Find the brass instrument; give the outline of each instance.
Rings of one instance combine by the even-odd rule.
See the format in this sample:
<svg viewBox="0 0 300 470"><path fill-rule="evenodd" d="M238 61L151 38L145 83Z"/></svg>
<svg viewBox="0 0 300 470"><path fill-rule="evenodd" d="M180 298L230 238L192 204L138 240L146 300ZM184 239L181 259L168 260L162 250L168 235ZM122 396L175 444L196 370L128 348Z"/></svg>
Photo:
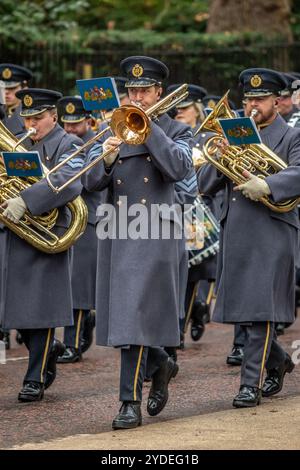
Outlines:
<svg viewBox="0 0 300 470"><path fill-rule="evenodd" d="M270 149L265 144L253 144L241 146L227 146L222 152L219 147L225 139L220 125L218 121L221 118L233 118L235 116L228 103L228 91L216 105L212 112L207 117L196 132L195 136L200 132L204 130L216 133L215 135L209 138L204 145L202 150L205 158L205 162L201 162L200 166L206 162L210 163L234 182L240 184L247 182L247 178L242 174L246 170L260 178L264 178L287 168L287 164ZM281 213L290 211L296 207L299 203L299 199L293 199L278 203L272 202L268 196L264 196L258 200L275 212ZM253 110L254 115L258 110Z"/></svg>
<svg viewBox="0 0 300 470"><path fill-rule="evenodd" d="M49 254L55 254L67 250L83 233L86 227L87 221L87 208L81 197L78 197L66 205L70 209L72 219L69 227L60 238L50 230L55 226L59 211L55 208L48 213L40 216L33 216L26 211L24 217L16 224L4 217L2 208L0 211L0 221L17 235L39 250ZM24 179L20 177L8 177L2 160L0 157L0 205L11 198L18 197L21 191L26 189L39 180L38 178L31 177ZM26 148L20 145L22 141L35 132L35 129L30 129L19 142L14 135L0 122L0 151L14 151L17 149L21 152L27 152ZM46 174L48 170L43 165L43 170Z"/></svg>
<svg viewBox="0 0 300 470"><path fill-rule="evenodd" d="M111 153L114 149L104 152L83 168L60 187L54 186L51 181L50 176L62 167L71 159L78 155L84 149L89 146L107 132L109 131L125 143L132 145L138 145L144 143L151 131L150 123L152 119L156 119L161 115L167 112L188 96L188 84L183 84L175 90L146 111L143 111L140 107L132 105L125 105L113 111L109 125L104 129L69 156L57 165L46 175L47 181L50 187L54 192L59 193L74 181L79 178L85 173Z"/></svg>

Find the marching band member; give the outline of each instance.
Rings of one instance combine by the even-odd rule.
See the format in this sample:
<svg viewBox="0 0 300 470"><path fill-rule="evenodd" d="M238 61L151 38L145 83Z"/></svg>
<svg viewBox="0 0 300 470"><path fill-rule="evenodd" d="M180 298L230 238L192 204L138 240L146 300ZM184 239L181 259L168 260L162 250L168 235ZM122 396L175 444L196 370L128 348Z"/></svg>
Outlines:
<svg viewBox="0 0 300 470"><path fill-rule="evenodd" d="M25 130L24 120L20 114L21 108L21 101L16 95L17 92L27 87L29 82L33 76L30 70L21 66L13 64L2 63L0 66L0 80L2 80L5 86L5 115L1 122L15 135L25 133L26 129Z"/></svg>
<svg viewBox="0 0 300 470"><path fill-rule="evenodd" d="M20 116L21 106L21 102L16 96L16 92L26 87L28 83L32 78L32 74L30 70L24 67L14 64L2 63L0 66L0 80L4 87L4 97L3 104L0 98L0 119L3 123L13 134L18 135L25 132L25 127L23 118ZM10 348L10 331L2 331L0 328L0 337L5 343L6 349Z"/></svg>
<svg viewBox="0 0 300 470"><path fill-rule="evenodd" d="M1 261L1 322L4 328L20 330L25 344L29 352L29 361L22 388L18 397L19 401L25 402L42 400L45 390L52 384L56 375L56 362L58 355L64 352L64 346L57 341L53 344L54 328L73 324L70 267L70 250L55 254L46 254L32 246L3 225L0 234L4 252ZM82 145L80 138L67 134L57 123L57 114L56 103L62 95L58 92L50 90L28 88L17 92L17 97L22 103L21 115L24 119L26 128L34 127L37 133L30 137L27 148L31 150L37 150L44 165L49 169L75 151L75 146ZM54 208L59 208L55 234L61 234L69 224L70 216L68 208L63 206L80 194L82 187L79 181L75 182L58 196L49 187L47 182L44 178L21 192L19 196L8 200L0 207L4 210L3 215L16 224L21 220L27 209L32 215L40 215ZM63 182L82 166L83 158L77 157L70 161L52 177L56 184Z"/></svg>
<svg viewBox="0 0 300 470"><path fill-rule="evenodd" d="M95 228L96 222L96 210L99 203L99 193L90 193L83 188L81 195L88 207L88 223L85 232L76 242L73 247L72 274L72 285L73 307L74 325L65 327L64 332L64 342L66 349L63 355L58 357L57 363L73 363L81 360L82 354L91 346L93 338L94 318L94 313L90 310L95 310L95 291L96 275L97 241ZM62 98L58 101L58 108L62 113L61 118L64 128L67 133L76 135L83 140L84 143L89 141L95 134L91 129L91 117L90 112L84 109L82 99L78 97L67 96Z"/></svg>
<svg viewBox="0 0 300 470"><path fill-rule="evenodd" d="M152 384L148 399L147 410L151 416L157 415L164 407L168 399L168 383L177 373L178 367L161 346L176 347L179 343L179 264L178 242L172 233L168 240L160 236L156 239L150 238L111 237L98 242L98 265L96 293L97 329L97 344L121 348L120 400L122 404L120 411L111 424L115 430L140 426L142 421L141 412L142 388L145 375L146 365L152 379ZM123 144L116 149L122 142L116 137L110 137L103 142L104 151L111 150L110 154L83 177L83 183L90 190L100 190L107 188L107 202L115 207L117 220L122 211L125 196L128 205L139 203L147 209L146 223L151 225L150 210L155 206L160 232L167 225L176 228L176 222L170 221L170 215L159 209L160 204L172 205L175 201L174 183L181 180L187 175L192 164L190 145L191 132L188 127L172 120L166 113L155 122L151 122L151 133L143 145L134 145ZM141 107L144 111L160 100L163 80L167 78L169 72L165 64L151 57L135 56L122 60L121 71L127 78L126 85L131 102ZM97 230L108 223L104 220L100 220Z"/></svg>
<svg viewBox="0 0 300 470"><path fill-rule="evenodd" d="M200 265L190 267L188 271L188 279L185 297L185 316L181 322L182 340L181 346L183 347L183 339L187 321L189 321L189 315L191 320L191 336L194 341L198 341L201 337L204 331L205 323L209 317L209 306L206 301L210 288L210 284L215 281L216 261L216 256L203 261ZM200 124L202 123L205 117L202 103L207 95L207 91L202 87L190 83L188 88L189 94L187 98L176 106L177 111L175 119L190 126L195 132ZM204 195L203 200L214 213L218 212L218 207L220 203L220 195L215 198ZM194 154L200 151L203 143L210 134L203 132L194 137L194 145L193 150ZM168 93L172 92L179 85L171 85L167 90ZM201 298L201 300L196 301L198 294ZM197 294L194 293L197 288ZM192 312L190 316L188 312Z"/></svg>
<svg viewBox="0 0 300 470"><path fill-rule="evenodd" d="M226 192L221 217L221 234L218 270L218 287L216 304L214 314L214 320L222 323L241 323L246 332L246 342L244 346L244 356L241 371L241 384L239 392L232 402L234 407L252 407L259 404L261 396L272 396L282 389L285 374L292 371L294 366L289 355L284 351L276 339L275 322L293 323L294 317L295 255L296 257L299 222L296 209L283 213L274 212L259 201L260 197L269 195L275 203L299 196L300 192L300 132L289 127L278 113L278 95L288 85L282 74L272 70L256 68L244 70L240 76L240 82L243 87L245 100L245 115L249 116L254 109L258 112L254 118L263 142L280 157L288 163L289 167L263 179L246 172L247 182L235 187L230 180L210 164L203 165L198 172L198 183L202 192L214 193L224 186ZM265 366L267 370L267 377L263 382L263 374ZM220 151L226 151L225 142Z"/></svg>

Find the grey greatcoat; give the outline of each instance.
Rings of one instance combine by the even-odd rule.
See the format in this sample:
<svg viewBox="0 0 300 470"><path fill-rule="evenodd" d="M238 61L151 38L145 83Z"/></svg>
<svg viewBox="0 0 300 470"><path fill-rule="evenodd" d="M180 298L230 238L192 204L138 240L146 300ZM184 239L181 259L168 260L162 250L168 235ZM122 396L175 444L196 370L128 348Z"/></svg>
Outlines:
<svg viewBox="0 0 300 470"><path fill-rule="evenodd" d="M16 108L11 116L9 116L6 114L2 121L3 123L10 131L12 133L15 135L19 135L25 133L26 131L24 120L20 115L21 107L21 103L20 105L16 107Z"/></svg>
<svg viewBox="0 0 300 470"><path fill-rule="evenodd" d="M73 318L71 288L70 255L69 251L57 254L46 254L33 247L3 226L0 230L0 240L3 250L1 264L1 290L0 299L1 303L0 316L2 326L6 328L27 329L60 327L73 324ZM82 189L80 179L75 182L59 195L55 194L49 187L45 179L43 179L20 193L32 215L39 215L55 207L60 207L58 220L56 226L56 233L62 233L69 223L69 210L64 205L79 195ZM68 134L58 125L43 139L32 147L32 150L38 150L43 162L49 169L56 165L58 161L75 150L74 146L82 145L82 141L76 137ZM52 175L54 184L59 184L65 181L82 166L82 158L76 158L60 170L57 176Z"/></svg>
<svg viewBox="0 0 300 470"><path fill-rule="evenodd" d="M189 272L189 277L188 275L189 282L196 282L200 280L206 280L210 281L216 279L217 255L208 258L198 265L189 267ZM201 195L204 202L208 207L217 220L219 220L220 213L220 209L222 204L223 198L223 192L221 189L217 194L211 195L205 194ZM195 147L201 151L204 144L213 133L202 132L192 139L194 139Z"/></svg>
<svg viewBox="0 0 300 470"><path fill-rule="evenodd" d="M97 269L97 248L96 225L96 212L97 208L100 203L100 197L103 193L95 192L88 192L84 187L81 194L88 208L88 223L84 233L73 246L72 275L72 283L73 309L82 309L86 310L95 309L96 267ZM96 134L90 129L82 138L85 143Z"/></svg>
<svg viewBox="0 0 300 470"><path fill-rule="evenodd" d="M144 145L134 146L122 144L119 158L110 170L106 171L103 162L95 166L83 179L83 184L90 190L101 190L107 188L107 202L116 207L116 219L126 211L125 201L120 198L127 195L127 205L129 210L137 202L147 209L145 219L150 224L155 219L160 230L171 224L171 236L167 239L155 239L109 238L99 241L96 296L97 326L97 343L101 345L117 346L128 345L161 346L177 346L179 342L179 242L175 239L173 229L178 223L163 210L158 210L157 205L164 203L170 205L175 203L174 182L184 179L192 165L190 144L191 132L188 126L178 123L165 114L161 116L158 123L151 123L151 133ZM106 221L103 219L98 222L97 230L98 236ZM137 217L129 216L129 225ZM181 236L182 232L181 228L175 232ZM154 208L151 221L151 210Z"/></svg>
<svg viewBox="0 0 300 470"><path fill-rule="evenodd" d="M201 192L215 193L224 186L226 190L221 216L221 239L218 268L218 287L214 318L218 322L231 323L268 321L293 323L294 316L295 258L297 254L297 244L299 223L296 209L286 213L276 213L261 203L245 198L241 192L233 192L233 184L212 166L207 164L198 171L198 181ZM279 115L272 123L260 131L262 141L290 166L286 169L266 178L275 203L300 195L300 131L289 127Z"/></svg>

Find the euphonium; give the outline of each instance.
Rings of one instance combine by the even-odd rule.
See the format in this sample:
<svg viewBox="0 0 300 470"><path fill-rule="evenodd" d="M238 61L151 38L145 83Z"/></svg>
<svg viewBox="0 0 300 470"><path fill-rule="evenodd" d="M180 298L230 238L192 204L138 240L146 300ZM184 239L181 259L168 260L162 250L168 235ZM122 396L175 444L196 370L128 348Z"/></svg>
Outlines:
<svg viewBox="0 0 300 470"><path fill-rule="evenodd" d="M221 152L218 145L225 139L220 125L218 121L221 118L231 118L236 117L229 106L227 97L229 90L227 92L216 105L212 112L207 117L196 132L195 135L204 130L216 133L207 140L203 147L203 154L206 162L210 163L237 184L246 183L247 179L242 173L246 170L254 174L259 177L264 178L287 168L287 164L270 149L265 144L250 144L242 146L228 146L225 150ZM299 199L293 199L278 203L273 203L267 195L258 200L275 212L287 212L296 207L299 203Z"/></svg>
<svg viewBox="0 0 300 470"><path fill-rule="evenodd" d="M71 222L68 228L60 238L50 230L55 226L58 215L58 209L54 209L47 213L40 216L33 216L27 211L22 219L16 224L10 221L2 215L3 210L0 209L0 221L17 235L39 250L49 254L55 254L67 250L83 233L86 227L87 221L87 208L81 197L78 197L66 205L71 213ZM11 198L19 196L20 192L40 180L34 177L30 177L25 179L18 177L8 177L6 173L4 165L0 157L0 204ZM19 141L0 121L0 151L14 151L18 149L21 153L27 150L19 143L34 132L30 131ZM44 173L46 174L48 170L43 166Z"/></svg>

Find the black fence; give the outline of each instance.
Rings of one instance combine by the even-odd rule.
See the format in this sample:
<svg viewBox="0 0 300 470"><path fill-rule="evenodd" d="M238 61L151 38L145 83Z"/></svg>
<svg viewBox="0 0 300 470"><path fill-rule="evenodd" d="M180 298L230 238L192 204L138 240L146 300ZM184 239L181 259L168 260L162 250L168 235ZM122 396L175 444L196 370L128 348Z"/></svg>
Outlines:
<svg viewBox="0 0 300 470"><path fill-rule="evenodd" d="M29 47L25 44L19 44L14 49L8 48L0 42L0 54L1 62L17 63L29 67L34 73L35 79L32 85L59 90L65 94L71 94L76 93L76 79L103 76L120 75L119 64L124 57L131 55L150 55L164 61L170 68L170 83L181 83L185 82L200 84L209 90L213 94L222 94L230 87L233 100L240 101L240 94L236 84L240 72L244 69L250 67L265 67L285 71L300 71L300 43L263 45L239 47L208 48L197 51L186 51L182 52L161 50L158 49L151 51L117 49L93 50L82 52L79 47L61 42L56 44Z"/></svg>

